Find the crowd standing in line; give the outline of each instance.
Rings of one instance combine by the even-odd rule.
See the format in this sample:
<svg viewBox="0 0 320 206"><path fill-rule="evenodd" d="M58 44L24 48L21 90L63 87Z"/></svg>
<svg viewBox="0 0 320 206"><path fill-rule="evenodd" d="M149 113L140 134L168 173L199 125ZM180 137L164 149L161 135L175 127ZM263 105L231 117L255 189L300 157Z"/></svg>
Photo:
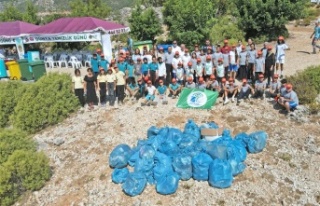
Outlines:
<svg viewBox="0 0 320 206"><path fill-rule="evenodd" d="M276 102L283 106L288 113L300 103L296 94L292 89L292 85L283 80L283 73L285 62L285 51L289 49L285 42L284 38L280 36L275 47L275 54L271 44L265 42L262 49L257 49L252 40L248 39L246 46L239 40L237 45L229 45L228 40L224 40L222 45L212 45L208 39L201 48L197 43L191 51L182 43L179 47L177 41L173 41L173 45L165 52L162 47L150 49L143 47L143 52L136 48L134 51L124 50L117 51L117 55L109 63L99 49L91 60L91 68L87 68L87 75L82 79L79 70L76 70L73 79L75 93L84 107L84 96L90 110L99 102L104 107L108 101L110 106L114 106L115 102L119 105L123 104L126 96L130 101L136 101L142 97L141 105L154 105L160 102L167 105L167 97L176 98L184 87L212 90L218 92L224 104L236 101L238 106L243 99L258 98L274 98Z"/></svg>

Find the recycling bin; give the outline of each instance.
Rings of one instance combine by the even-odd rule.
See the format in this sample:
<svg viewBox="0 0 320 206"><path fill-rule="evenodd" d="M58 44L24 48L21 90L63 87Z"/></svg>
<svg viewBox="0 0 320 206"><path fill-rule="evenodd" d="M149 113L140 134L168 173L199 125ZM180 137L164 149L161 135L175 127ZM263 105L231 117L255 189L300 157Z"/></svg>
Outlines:
<svg viewBox="0 0 320 206"><path fill-rule="evenodd" d="M40 60L42 61L34 61L29 63L30 67L31 66L33 73L34 80L36 81L40 78L46 74L46 70L44 61Z"/></svg>
<svg viewBox="0 0 320 206"><path fill-rule="evenodd" d="M33 74L31 71L30 73L28 61L27 59L22 59L17 61L18 62L21 74L21 80L26 81L33 80Z"/></svg>
<svg viewBox="0 0 320 206"><path fill-rule="evenodd" d="M143 52L144 47L148 48L147 49L147 50L151 50L153 48L153 44L151 40L147 40L149 41L144 41L134 42L133 47L135 49L139 48L141 52L142 50Z"/></svg>
<svg viewBox="0 0 320 206"><path fill-rule="evenodd" d="M4 60L0 59L0 79L3 78L7 78L8 77L5 64Z"/></svg>
<svg viewBox="0 0 320 206"><path fill-rule="evenodd" d="M20 80L21 78L21 74L20 70L19 65L16 61L8 61L7 63L6 61L6 67L7 65L9 72L11 81L12 80Z"/></svg>

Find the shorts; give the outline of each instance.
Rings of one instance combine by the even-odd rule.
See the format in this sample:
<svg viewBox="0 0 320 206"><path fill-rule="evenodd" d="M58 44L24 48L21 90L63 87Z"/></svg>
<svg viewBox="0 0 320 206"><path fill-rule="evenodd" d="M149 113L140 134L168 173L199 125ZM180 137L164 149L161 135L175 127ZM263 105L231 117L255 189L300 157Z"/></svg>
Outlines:
<svg viewBox="0 0 320 206"><path fill-rule="evenodd" d="M155 96L153 95L148 95L150 94L146 95L145 99L148 100L149 100L153 101L155 98Z"/></svg>
<svg viewBox="0 0 320 206"><path fill-rule="evenodd" d="M235 73L238 69L238 67L235 63L234 65L230 64L229 67L229 71L234 71Z"/></svg>
<svg viewBox="0 0 320 206"><path fill-rule="evenodd" d="M285 56L283 55L281 56L276 59L276 63L279 64L284 64L285 62Z"/></svg>
<svg viewBox="0 0 320 206"><path fill-rule="evenodd" d="M295 109L298 105L296 102L292 101L288 103L290 104L289 105L290 109Z"/></svg>

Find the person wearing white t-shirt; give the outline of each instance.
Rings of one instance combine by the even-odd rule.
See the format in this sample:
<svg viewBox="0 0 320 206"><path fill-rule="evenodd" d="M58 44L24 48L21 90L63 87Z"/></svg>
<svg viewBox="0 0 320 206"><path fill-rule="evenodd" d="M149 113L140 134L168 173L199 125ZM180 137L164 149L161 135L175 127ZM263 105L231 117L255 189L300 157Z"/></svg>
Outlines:
<svg viewBox="0 0 320 206"><path fill-rule="evenodd" d="M238 69L238 64L239 64L237 60L236 59L236 47L237 46L233 45L231 51L229 53L229 68L230 76L233 80L234 78L235 80Z"/></svg>
<svg viewBox="0 0 320 206"><path fill-rule="evenodd" d="M178 68L178 64L181 63L182 63L182 58L181 60L180 54L177 50L174 54L174 58L172 60L172 78L176 78L176 72Z"/></svg>
<svg viewBox="0 0 320 206"><path fill-rule="evenodd" d="M166 66L164 62L163 61L162 57L158 57L158 81L162 80L165 81L166 81L166 77L167 75L166 70Z"/></svg>
<svg viewBox="0 0 320 206"><path fill-rule="evenodd" d="M153 86L151 81L149 79L147 82L147 86L145 88L145 92L146 90L147 94L144 101L141 104L141 106L148 105L148 106L153 103L156 103L154 102L155 96L155 95L157 88L156 90L155 86Z"/></svg>
<svg viewBox="0 0 320 206"><path fill-rule="evenodd" d="M78 98L80 103L83 108L85 104L84 93L84 80L79 69L75 69L74 74L76 75L72 77L72 80L74 93Z"/></svg>
<svg viewBox="0 0 320 206"><path fill-rule="evenodd" d="M289 50L289 48L285 43L284 38L283 36L279 36L276 48L276 73L278 73L279 66L280 64L280 78L283 78L283 72L285 60L285 50Z"/></svg>
<svg viewBox="0 0 320 206"><path fill-rule="evenodd" d="M175 55L176 52L179 52L180 56L182 53L182 49L181 51L180 45L179 47L176 40L173 41L172 51Z"/></svg>
<svg viewBox="0 0 320 206"><path fill-rule="evenodd" d="M186 48L184 51L184 56L183 54L182 59L183 67L186 68L188 67L188 63L191 61L191 57L189 53L189 50Z"/></svg>

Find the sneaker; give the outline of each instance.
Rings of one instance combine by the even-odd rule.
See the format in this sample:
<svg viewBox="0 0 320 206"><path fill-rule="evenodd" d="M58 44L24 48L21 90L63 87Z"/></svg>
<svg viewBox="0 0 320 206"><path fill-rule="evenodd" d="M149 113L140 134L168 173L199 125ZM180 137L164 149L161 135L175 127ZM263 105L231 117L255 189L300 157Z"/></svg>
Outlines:
<svg viewBox="0 0 320 206"><path fill-rule="evenodd" d="M163 101L162 104L167 105L168 103L168 101Z"/></svg>
<svg viewBox="0 0 320 206"><path fill-rule="evenodd" d="M235 100L235 98L233 96L231 100L233 103Z"/></svg>
<svg viewBox="0 0 320 206"><path fill-rule="evenodd" d="M145 106L146 104L147 103L141 102L141 106Z"/></svg>
<svg viewBox="0 0 320 206"><path fill-rule="evenodd" d="M229 101L227 98L224 102L224 106L225 105L230 102Z"/></svg>
<svg viewBox="0 0 320 206"><path fill-rule="evenodd" d="M250 93L248 96L249 101L250 99L251 101L252 96Z"/></svg>
<svg viewBox="0 0 320 206"><path fill-rule="evenodd" d="M177 97L174 95L172 95L172 99L175 99Z"/></svg>

